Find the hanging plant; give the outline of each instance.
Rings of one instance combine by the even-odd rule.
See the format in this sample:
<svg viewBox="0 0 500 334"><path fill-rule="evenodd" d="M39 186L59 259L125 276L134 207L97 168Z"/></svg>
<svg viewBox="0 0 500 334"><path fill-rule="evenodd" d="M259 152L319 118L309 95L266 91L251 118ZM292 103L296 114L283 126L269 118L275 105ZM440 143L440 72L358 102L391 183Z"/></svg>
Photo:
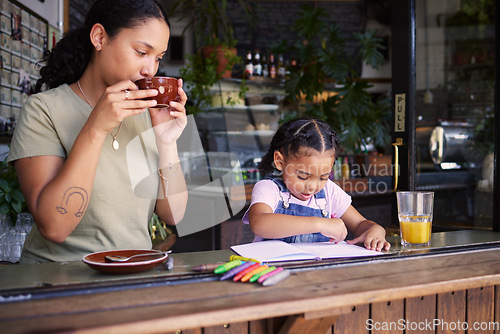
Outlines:
<svg viewBox="0 0 500 334"><path fill-rule="evenodd" d="M288 100L297 105L297 111L294 115L302 114L319 118L328 122L337 132L341 140L343 148L349 153L357 153L365 151L368 146L384 147L390 142L390 134L388 120L391 114L390 97L374 100L372 94L368 91L372 86L367 81L363 80L355 70L356 64L363 62L376 69L386 61L380 51L384 49L381 38L377 36L377 32L373 30L353 34L353 38L360 43L360 50L357 57L351 57L346 53L345 42L338 27L334 24L327 24L323 19L328 16L325 9L304 4L300 17L296 20L293 29L298 35L297 42L290 45L285 41L281 41L273 47L275 53L294 55L297 59L301 66L290 69L290 74L285 81L285 88ZM326 91L332 92L329 96L321 101L317 102L319 95Z"/></svg>
<svg viewBox="0 0 500 334"><path fill-rule="evenodd" d="M223 78L231 77L231 71L234 65L243 63L241 57L237 56L235 47L237 43L231 21L228 14L227 0L175 0L170 14L179 15L187 20L187 24L185 28L184 34L190 27L194 33L196 53L187 57L187 64L181 68L180 73L186 85L186 89L189 93L189 101L188 113L195 114L201 112L211 107L212 97L209 90ZM255 21L252 9L253 1L237 0L237 10L241 11L245 22L251 24ZM241 81L239 96L243 98L247 89L245 80ZM228 101L230 106L235 101Z"/></svg>

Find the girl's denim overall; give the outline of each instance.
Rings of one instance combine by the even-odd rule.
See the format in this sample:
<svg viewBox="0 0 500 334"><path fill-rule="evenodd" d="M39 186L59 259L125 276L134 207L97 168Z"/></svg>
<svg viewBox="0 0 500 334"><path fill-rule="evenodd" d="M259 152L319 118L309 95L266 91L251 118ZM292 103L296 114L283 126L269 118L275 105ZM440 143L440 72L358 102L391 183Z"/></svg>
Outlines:
<svg viewBox="0 0 500 334"><path fill-rule="evenodd" d="M289 203L289 207L285 209L284 202L288 202L289 192L281 178L269 178L277 184L281 193L281 198L274 212L275 213L295 216L312 217L318 217L325 218L322 214L322 208L326 210L327 203L324 189L314 195L320 207L316 208L309 207L293 203ZM298 235L277 239L275 240L281 240L290 243L322 242L329 241L329 238L319 233L314 233Z"/></svg>

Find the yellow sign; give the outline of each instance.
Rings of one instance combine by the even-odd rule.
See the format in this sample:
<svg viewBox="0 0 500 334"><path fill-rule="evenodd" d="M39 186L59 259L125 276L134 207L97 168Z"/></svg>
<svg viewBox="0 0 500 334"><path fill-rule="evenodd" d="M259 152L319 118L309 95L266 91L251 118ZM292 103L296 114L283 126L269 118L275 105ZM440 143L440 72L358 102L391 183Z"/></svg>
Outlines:
<svg viewBox="0 0 500 334"><path fill-rule="evenodd" d="M396 94L395 97L395 127L394 131L397 132L404 132L405 130L405 106L406 94Z"/></svg>

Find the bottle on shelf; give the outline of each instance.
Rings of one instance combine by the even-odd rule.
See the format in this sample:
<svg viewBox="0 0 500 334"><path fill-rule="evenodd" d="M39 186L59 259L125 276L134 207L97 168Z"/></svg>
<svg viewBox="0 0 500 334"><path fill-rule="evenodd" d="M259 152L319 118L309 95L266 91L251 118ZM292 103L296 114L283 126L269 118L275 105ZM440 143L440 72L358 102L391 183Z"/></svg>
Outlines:
<svg viewBox="0 0 500 334"><path fill-rule="evenodd" d="M269 60L269 75L271 79L276 79L277 75L277 68L273 53L270 53Z"/></svg>
<svg viewBox="0 0 500 334"><path fill-rule="evenodd" d="M265 77L269 77L269 68L265 54L263 54L261 64L262 62L262 77L267 78Z"/></svg>
<svg viewBox="0 0 500 334"><path fill-rule="evenodd" d="M333 176L335 180L341 180L342 178L342 173L341 168L342 164L342 160L339 156L336 161L333 167Z"/></svg>
<svg viewBox="0 0 500 334"><path fill-rule="evenodd" d="M260 51L259 49L256 49L254 54L254 58L253 67L254 67L253 72L254 76L261 77L262 75L262 64L261 60Z"/></svg>
<svg viewBox="0 0 500 334"><path fill-rule="evenodd" d="M251 77L254 73L254 66L252 56L252 52L250 51L248 51L246 56L245 63L245 77Z"/></svg>
<svg viewBox="0 0 500 334"><path fill-rule="evenodd" d="M344 157L344 161L342 165L341 166L341 170L342 178L346 180L349 179L350 179L350 170L349 166L348 159L347 157Z"/></svg>
<svg viewBox="0 0 500 334"><path fill-rule="evenodd" d="M283 79L285 78L285 67L283 57L283 55L279 55L278 60L277 72L278 78Z"/></svg>
<svg viewBox="0 0 500 334"><path fill-rule="evenodd" d="M290 60L290 68L292 71L296 71L298 68L298 64L296 59L293 55Z"/></svg>

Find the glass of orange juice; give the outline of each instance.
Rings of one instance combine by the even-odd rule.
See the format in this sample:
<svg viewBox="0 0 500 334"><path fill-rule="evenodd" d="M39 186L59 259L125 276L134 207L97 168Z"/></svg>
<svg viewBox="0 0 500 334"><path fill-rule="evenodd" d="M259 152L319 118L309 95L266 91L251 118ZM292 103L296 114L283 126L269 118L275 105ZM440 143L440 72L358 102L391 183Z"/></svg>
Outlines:
<svg viewBox="0 0 500 334"><path fill-rule="evenodd" d="M396 193L398 210L398 215L400 226L401 246L429 246L431 241L432 220L433 216L434 192L412 191L401 191Z"/></svg>

